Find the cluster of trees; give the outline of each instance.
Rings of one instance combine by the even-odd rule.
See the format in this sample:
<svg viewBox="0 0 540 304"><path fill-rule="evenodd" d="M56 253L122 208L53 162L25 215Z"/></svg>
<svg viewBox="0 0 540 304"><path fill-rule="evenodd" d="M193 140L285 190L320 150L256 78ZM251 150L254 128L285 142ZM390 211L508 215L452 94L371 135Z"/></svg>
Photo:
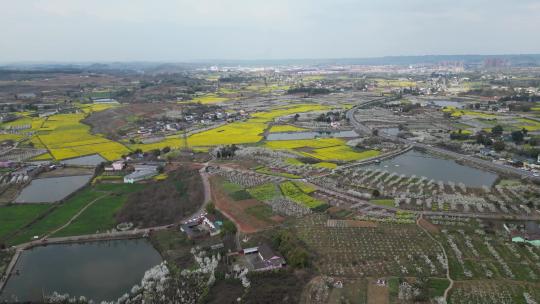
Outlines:
<svg viewBox="0 0 540 304"><path fill-rule="evenodd" d="M204 188L198 170L186 167L181 167L177 171L170 173L168 178L162 182L150 184L145 186L139 191L129 195L125 204L118 212L115 217L118 223L127 222L131 222L137 227L150 227L171 224L177 222L196 211L202 203L204 198Z"/></svg>
<svg viewBox="0 0 540 304"><path fill-rule="evenodd" d="M535 102L540 101L540 96L532 94L530 94L527 92L522 92L524 93L520 93L506 96L500 98L499 101L516 101Z"/></svg>
<svg viewBox="0 0 540 304"><path fill-rule="evenodd" d="M169 153L171 150L171 148L167 146L161 149L154 149L148 152L144 152L139 148L131 152L126 155L122 155L122 158L126 158L127 156L142 155L143 157L152 156L157 158L160 155Z"/></svg>
<svg viewBox="0 0 540 304"><path fill-rule="evenodd" d="M234 144L230 145L228 145L221 147L217 148L216 153L216 157L219 158L230 158L234 157L235 153L239 148Z"/></svg>
<svg viewBox="0 0 540 304"><path fill-rule="evenodd" d="M293 267L302 268L309 266L310 262L310 256L305 248L306 246L292 233L286 230L282 230L274 236L273 240L273 247L283 254L288 264Z"/></svg>
<svg viewBox="0 0 540 304"><path fill-rule="evenodd" d="M462 133L464 132L460 129L456 132L451 132L450 137L450 139L455 140L466 140L470 138L470 134L466 133Z"/></svg>
<svg viewBox="0 0 540 304"><path fill-rule="evenodd" d="M328 94L332 92L329 89L325 88L320 88L310 87L298 86L300 87L296 87L288 89L287 92L289 94L305 93L307 95Z"/></svg>
<svg viewBox="0 0 540 304"><path fill-rule="evenodd" d="M346 118L346 114L338 111L334 112L330 111L330 112L320 114L315 120L316 121L321 122L325 122L329 123L335 121L345 120Z"/></svg>

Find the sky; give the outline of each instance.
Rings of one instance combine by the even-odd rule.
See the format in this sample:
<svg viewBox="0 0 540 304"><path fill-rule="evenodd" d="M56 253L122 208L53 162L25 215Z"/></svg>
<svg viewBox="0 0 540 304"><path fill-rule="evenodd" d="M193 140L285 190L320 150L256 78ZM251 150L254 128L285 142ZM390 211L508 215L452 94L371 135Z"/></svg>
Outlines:
<svg viewBox="0 0 540 304"><path fill-rule="evenodd" d="M166 62L178 62L214 59L248 59L352 58L410 55L465 54L525 54L540 53L540 0L131 0L0 0L0 62L44 61L71 62L147 61Z"/></svg>

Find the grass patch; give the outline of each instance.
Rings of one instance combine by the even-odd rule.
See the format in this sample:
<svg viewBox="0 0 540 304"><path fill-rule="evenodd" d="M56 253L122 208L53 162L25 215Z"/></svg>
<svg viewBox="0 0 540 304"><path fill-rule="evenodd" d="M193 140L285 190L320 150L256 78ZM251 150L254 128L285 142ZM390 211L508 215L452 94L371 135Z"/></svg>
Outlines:
<svg viewBox="0 0 540 304"><path fill-rule="evenodd" d="M284 196L288 197L290 199L295 202L305 206L309 208L314 209L325 205L325 203L312 197L305 193L292 182L288 181L280 184L280 188Z"/></svg>
<svg viewBox="0 0 540 304"><path fill-rule="evenodd" d="M287 178L298 179L302 177L300 176L285 172L275 171L270 169L266 167L260 167L255 170L256 172L269 175L278 176Z"/></svg>
<svg viewBox="0 0 540 304"><path fill-rule="evenodd" d="M247 190L251 195L251 196L260 201L267 201L280 196L281 195L277 188L275 184L271 183L265 183L267 184L262 184L252 188L247 189Z"/></svg>
<svg viewBox="0 0 540 304"><path fill-rule="evenodd" d="M303 165L305 164L301 161L295 158L286 158L285 161L287 164L296 165Z"/></svg>
<svg viewBox="0 0 540 304"><path fill-rule="evenodd" d="M227 181L223 181L222 183L222 187L226 193L231 194L238 191L244 190L244 189L241 185L234 183L229 182Z"/></svg>
<svg viewBox="0 0 540 304"><path fill-rule="evenodd" d="M0 207L0 240L4 239L8 235L22 228L37 218L52 206L45 204L14 204L6 206Z"/></svg>
<svg viewBox="0 0 540 304"><path fill-rule="evenodd" d="M13 245L30 241L34 235L41 237L46 234L63 225L67 222L81 209L89 203L103 194L99 192L94 191L90 188L86 188L78 193L76 195L65 202L59 205L49 214L27 228L21 231L13 237L8 240L8 244Z"/></svg>
<svg viewBox="0 0 540 304"><path fill-rule="evenodd" d="M373 199L375 200L371 200L370 202L377 205L388 207L395 207L394 202L394 200L390 199Z"/></svg>
<svg viewBox="0 0 540 304"><path fill-rule="evenodd" d="M329 162L320 162L313 165L316 167L318 167L330 169L335 169L337 166L337 164Z"/></svg>
<svg viewBox="0 0 540 304"><path fill-rule="evenodd" d="M247 213L255 217L260 220L268 222L270 221L270 217L273 215L271 207L267 205L263 204L261 205L253 206L246 209L245 208L246 213Z"/></svg>
<svg viewBox="0 0 540 304"><path fill-rule="evenodd" d="M429 278L428 282L429 294L430 298L441 297L444 295L444 292L449 285L450 283L447 279L439 278Z"/></svg>
<svg viewBox="0 0 540 304"><path fill-rule="evenodd" d="M308 194L313 192L317 190L315 187L306 183L298 181L294 181L293 183L303 192Z"/></svg>
<svg viewBox="0 0 540 304"><path fill-rule="evenodd" d="M116 224L114 217L116 213L123 205L126 201L126 195L116 195L112 194L102 198L97 201L87 209L74 221L68 226L53 235L55 237L79 235L89 234L101 232L115 228Z"/></svg>
<svg viewBox="0 0 540 304"><path fill-rule="evenodd" d="M240 190L229 194L231 198L235 200L235 201L239 201L249 199L253 198L252 197L248 191L244 190Z"/></svg>

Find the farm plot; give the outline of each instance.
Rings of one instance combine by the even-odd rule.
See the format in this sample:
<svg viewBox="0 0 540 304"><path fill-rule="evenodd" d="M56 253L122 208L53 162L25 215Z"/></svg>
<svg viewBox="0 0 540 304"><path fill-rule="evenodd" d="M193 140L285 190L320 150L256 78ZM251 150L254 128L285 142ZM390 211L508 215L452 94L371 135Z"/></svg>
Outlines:
<svg viewBox="0 0 540 304"><path fill-rule="evenodd" d="M236 200L229 195L223 185L223 179L212 175L210 179L212 190L212 200L218 210L219 210L227 217L236 224L238 230L244 233L252 233L271 226L277 223L271 218L271 214L265 204L254 199Z"/></svg>
<svg viewBox="0 0 540 304"><path fill-rule="evenodd" d="M266 201L271 200L277 197L281 196L281 194L277 188L276 184L272 183L266 183L247 189L247 190L251 195L251 196L260 201Z"/></svg>
<svg viewBox="0 0 540 304"><path fill-rule="evenodd" d="M44 217L26 228L22 230L12 237L8 239L7 244L14 245L30 241L35 236L41 237L68 222L75 214L89 203L103 195L101 192L94 191L90 188L86 188L78 193L74 196L58 206Z"/></svg>
<svg viewBox="0 0 540 304"><path fill-rule="evenodd" d="M108 160L118 159L124 154L128 153L129 149L118 143L107 139L101 136L90 134L90 127L79 122L85 118L86 114L59 114L48 118L43 124L37 135L38 139L49 151L55 159L60 160L94 154L99 154Z"/></svg>
<svg viewBox="0 0 540 304"><path fill-rule="evenodd" d="M321 201L310 196L306 193L294 183L289 181L287 181L280 184L280 188L284 196L288 198L297 203L307 207L311 209L315 209L326 204ZM306 188L308 187L303 187Z"/></svg>
<svg viewBox="0 0 540 304"><path fill-rule="evenodd" d="M271 133L288 132L304 131L307 130L307 129L291 125L274 125L276 126L272 126L269 132Z"/></svg>
<svg viewBox="0 0 540 304"><path fill-rule="evenodd" d="M447 252L449 260L450 273L453 278L460 280L489 279L503 279L534 282L540 282L540 250L531 246L520 246L511 242L503 235L489 234L479 227L474 230L473 225L469 224L458 227L445 226L436 236L444 247Z"/></svg>
<svg viewBox="0 0 540 304"><path fill-rule="evenodd" d="M56 237L89 234L101 232L115 228L117 223L114 216L127 200L127 195L130 193L141 190L144 185L125 184L99 184L101 185L96 185L94 189L99 191L110 192L109 195L103 197L97 200L69 225L52 236Z"/></svg>
<svg viewBox="0 0 540 304"><path fill-rule="evenodd" d="M50 205L44 204L29 204L27 205L14 205L4 206L0 207L0 242L6 237L10 234L15 232L39 217L42 214L50 207Z"/></svg>
<svg viewBox="0 0 540 304"><path fill-rule="evenodd" d="M346 161L361 160L379 155L380 152L375 150L370 150L359 152L346 145L344 140L336 138L323 138L319 139L291 140L269 141L265 143L265 147L276 150L288 150L302 156L318 159L324 161Z"/></svg>
<svg viewBox="0 0 540 304"><path fill-rule="evenodd" d="M316 256L314 264L323 274L334 276L359 277L378 277L388 275L442 277L445 272L445 267L443 255L436 243L432 241L414 224L377 223L377 227L343 227L339 225L335 227L328 227L327 223L329 216L322 214L314 214L297 220L295 230L299 238L307 244L309 250L313 251Z"/></svg>
<svg viewBox="0 0 540 304"><path fill-rule="evenodd" d="M507 281L491 281L484 280L478 281L459 282L455 284L450 294L448 303L455 304L487 304L512 303L521 304L538 303L540 300L540 285L532 283Z"/></svg>
<svg viewBox="0 0 540 304"><path fill-rule="evenodd" d="M242 144L257 143L263 139L262 135L270 122L278 117L292 114L327 109L327 107L318 105L293 105L275 109L271 111L254 113L251 118L245 121L235 122L214 128L209 130L194 134L188 137L188 144L192 147L207 147L219 145ZM180 136L171 136L160 142L149 144L138 144L130 146L133 150L139 148L145 151L166 147L166 146L178 148L182 146L182 141Z"/></svg>

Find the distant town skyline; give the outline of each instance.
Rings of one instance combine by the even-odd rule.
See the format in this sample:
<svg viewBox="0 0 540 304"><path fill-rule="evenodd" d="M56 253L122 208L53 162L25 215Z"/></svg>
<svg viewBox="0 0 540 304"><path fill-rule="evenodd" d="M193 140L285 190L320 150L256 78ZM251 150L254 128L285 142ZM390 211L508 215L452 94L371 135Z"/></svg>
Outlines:
<svg viewBox="0 0 540 304"><path fill-rule="evenodd" d="M489 54L527 54L540 53L540 42L537 31L540 27L540 0L505 1L501 0L411 0L407 1L389 0L374 1L328 0L265 1L259 0L167 0L151 1L137 0L91 1L69 0L36 0L16 1L0 0L0 62L43 61L65 62L70 61L164 61L173 62L218 59L230 60L328 58L351 58L418 55Z"/></svg>

